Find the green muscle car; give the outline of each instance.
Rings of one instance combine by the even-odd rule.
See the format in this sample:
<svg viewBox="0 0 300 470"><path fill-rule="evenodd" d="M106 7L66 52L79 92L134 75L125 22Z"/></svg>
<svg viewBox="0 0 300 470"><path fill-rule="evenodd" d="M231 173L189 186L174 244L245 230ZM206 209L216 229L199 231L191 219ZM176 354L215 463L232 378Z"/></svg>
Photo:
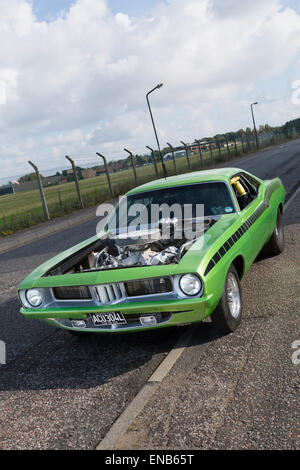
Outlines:
<svg viewBox="0 0 300 470"><path fill-rule="evenodd" d="M280 254L284 250L283 214L285 190L279 178L264 181L243 170L235 168L224 168L197 172L156 180L131 190L122 198L106 220L100 232L93 237L67 250L35 269L19 286L18 293L22 306L21 313L28 318L36 318L68 330L73 334L108 332L112 333L138 331L199 322L209 316L220 332L229 333L235 330L241 321L242 309L240 281L261 251L270 255Z"/></svg>

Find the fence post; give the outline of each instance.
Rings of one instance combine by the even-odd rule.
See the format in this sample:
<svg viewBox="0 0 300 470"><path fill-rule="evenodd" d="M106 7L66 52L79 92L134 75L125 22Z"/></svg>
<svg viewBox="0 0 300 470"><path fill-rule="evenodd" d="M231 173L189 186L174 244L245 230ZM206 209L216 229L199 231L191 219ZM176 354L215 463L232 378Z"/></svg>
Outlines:
<svg viewBox="0 0 300 470"><path fill-rule="evenodd" d="M172 145L171 144L167 142L167 145L170 147L172 155L174 170L176 176L177 174L177 170L175 158L174 149Z"/></svg>
<svg viewBox="0 0 300 470"><path fill-rule="evenodd" d="M214 139L216 139L216 143L218 148L219 155L219 159L220 161L222 160L221 151L220 144L217 137Z"/></svg>
<svg viewBox="0 0 300 470"><path fill-rule="evenodd" d="M212 152L211 141L208 142L209 146L209 149L210 153L211 161L213 161L213 156Z"/></svg>
<svg viewBox="0 0 300 470"><path fill-rule="evenodd" d="M135 181L136 185L138 185L136 170L134 159L134 157L131 151L128 150L124 148L124 151L128 153L130 155L131 159L131 161L133 169Z"/></svg>
<svg viewBox="0 0 300 470"><path fill-rule="evenodd" d="M191 171L190 161L188 151L187 146L183 141L179 141L184 145L187 159L188 165L189 170Z"/></svg>
<svg viewBox="0 0 300 470"><path fill-rule="evenodd" d="M233 138L235 146L235 151L237 157L238 154L237 145L236 141L236 137L234 136Z"/></svg>
<svg viewBox="0 0 300 470"><path fill-rule="evenodd" d="M201 165L201 169L203 166L203 158L202 154L201 145L200 141L195 139L195 142L198 144L199 148L199 153Z"/></svg>
<svg viewBox="0 0 300 470"><path fill-rule="evenodd" d="M155 169L156 176L158 179L159 175L158 172L157 163L155 157L154 151L151 147L147 146L145 147L148 148L151 152L154 165Z"/></svg>
<svg viewBox="0 0 300 470"><path fill-rule="evenodd" d="M246 130L246 138L248 152L251 148L249 140L248 133Z"/></svg>
<svg viewBox="0 0 300 470"><path fill-rule="evenodd" d="M242 152L245 153L244 145L243 138L243 134L241 133L240 135L242 147Z"/></svg>
<svg viewBox="0 0 300 470"><path fill-rule="evenodd" d="M107 178L109 189L112 198L113 197L114 197L109 173L107 164L107 160L106 160L105 156L97 152L96 153L97 155L103 159L105 170Z"/></svg>
<svg viewBox="0 0 300 470"><path fill-rule="evenodd" d="M81 208L84 208L84 206L80 190L78 179L78 177L75 165L74 160L69 157L70 156L65 156L66 159L71 163L73 172L73 176L74 176L77 193Z"/></svg>
<svg viewBox="0 0 300 470"><path fill-rule="evenodd" d="M230 158L230 153L228 139L226 134L224 135L227 147L228 158Z"/></svg>
<svg viewBox="0 0 300 470"><path fill-rule="evenodd" d="M34 168L34 169L36 173L37 177L38 184L40 192L43 208L45 216L47 220L50 220L50 217L46 201L45 197L41 180L41 177L38 168L35 164L30 161L27 162Z"/></svg>

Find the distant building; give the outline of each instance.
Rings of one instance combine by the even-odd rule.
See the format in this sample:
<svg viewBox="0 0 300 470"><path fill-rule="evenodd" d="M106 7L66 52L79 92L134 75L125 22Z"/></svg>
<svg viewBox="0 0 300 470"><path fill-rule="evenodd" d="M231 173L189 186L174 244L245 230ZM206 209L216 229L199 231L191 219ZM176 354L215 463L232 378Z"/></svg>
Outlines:
<svg viewBox="0 0 300 470"><path fill-rule="evenodd" d="M9 185L4 185L0 186L0 196L4 196L9 194L13 194L14 192L14 188L12 184L7 184Z"/></svg>
<svg viewBox="0 0 300 470"><path fill-rule="evenodd" d="M96 177L97 176L101 175L105 173L105 169L104 167L100 167L95 169L96 173Z"/></svg>
<svg viewBox="0 0 300 470"><path fill-rule="evenodd" d="M16 182L15 181L13 186L15 192L21 192L28 191L36 189L38 189L38 183L37 179L34 179L34 180L21 183ZM67 181L64 181L64 177L61 175L52 175L54 176L42 177L41 178L41 179L43 187L47 187L57 185L59 185Z"/></svg>
<svg viewBox="0 0 300 470"><path fill-rule="evenodd" d="M119 171L123 168L123 164L120 162L110 162L109 165L109 170L113 172Z"/></svg>
<svg viewBox="0 0 300 470"><path fill-rule="evenodd" d="M81 172L82 176L84 179L87 178L91 178L97 176L97 171L95 169L91 168L87 169L82 169Z"/></svg>
<svg viewBox="0 0 300 470"><path fill-rule="evenodd" d="M186 156L186 154L185 150L177 150L179 151L174 151L174 156L175 158L179 158L185 156ZM172 152L170 152L166 154L163 156L164 161L165 160L169 160L173 158L172 156Z"/></svg>
<svg viewBox="0 0 300 470"><path fill-rule="evenodd" d="M54 176L44 177L42 179L42 183L44 187L47 186L55 185L63 183L62 182L62 176L60 175L52 175Z"/></svg>
<svg viewBox="0 0 300 470"><path fill-rule="evenodd" d="M212 142L202 141L198 143L194 143L190 145L191 152L199 152L199 143L200 145L201 151L208 151L210 147L213 149L217 146L216 142Z"/></svg>

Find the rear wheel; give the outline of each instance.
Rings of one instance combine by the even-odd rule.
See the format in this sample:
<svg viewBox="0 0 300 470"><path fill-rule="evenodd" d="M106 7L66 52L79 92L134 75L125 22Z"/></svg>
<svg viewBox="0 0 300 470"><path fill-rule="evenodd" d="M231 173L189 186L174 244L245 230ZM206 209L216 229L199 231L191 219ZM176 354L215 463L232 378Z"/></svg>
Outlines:
<svg viewBox="0 0 300 470"><path fill-rule="evenodd" d="M283 252L284 248L284 234L283 221L283 217L282 213L280 209L278 209L277 216L276 224L273 232L271 237L267 243L264 247L262 251L263 254L266 255L270 256L274 256L278 255Z"/></svg>
<svg viewBox="0 0 300 470"><path fill-rule="evenodd" d="M242 303L240 283L239 277L235 267L231 265L227 273L224 290L220 301L213 313L211 315L212 324L222 333L228 334L234 331L239 325L241 321L242 311Z"/></svg>

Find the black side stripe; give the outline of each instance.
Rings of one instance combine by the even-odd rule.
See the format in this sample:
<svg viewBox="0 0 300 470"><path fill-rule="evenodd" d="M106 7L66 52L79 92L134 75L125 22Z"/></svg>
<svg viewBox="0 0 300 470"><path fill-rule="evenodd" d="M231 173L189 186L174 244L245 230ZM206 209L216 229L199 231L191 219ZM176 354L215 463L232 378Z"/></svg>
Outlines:
<svg viewBox="0 0 300 470"><path fill-rule="evenodd" d="M211 259L206 268L204 275L207 275L210 271L230 249L241 237L255 222L263 213L269 206L270 199L272 194L278 187L282 186L282 184L279 180L275 180L266 188L264 200L253 213L241 226L220 248Z"/></svg>
<svg viewBox="0 0 300 470"><path fill-rule="evenodd" d="M266 209L268 206L264 201L255 211L239 228L220 248L214 255L208 264L204 273L205 277L220 260L230 249L246 232L255 222Z"/></svg>

